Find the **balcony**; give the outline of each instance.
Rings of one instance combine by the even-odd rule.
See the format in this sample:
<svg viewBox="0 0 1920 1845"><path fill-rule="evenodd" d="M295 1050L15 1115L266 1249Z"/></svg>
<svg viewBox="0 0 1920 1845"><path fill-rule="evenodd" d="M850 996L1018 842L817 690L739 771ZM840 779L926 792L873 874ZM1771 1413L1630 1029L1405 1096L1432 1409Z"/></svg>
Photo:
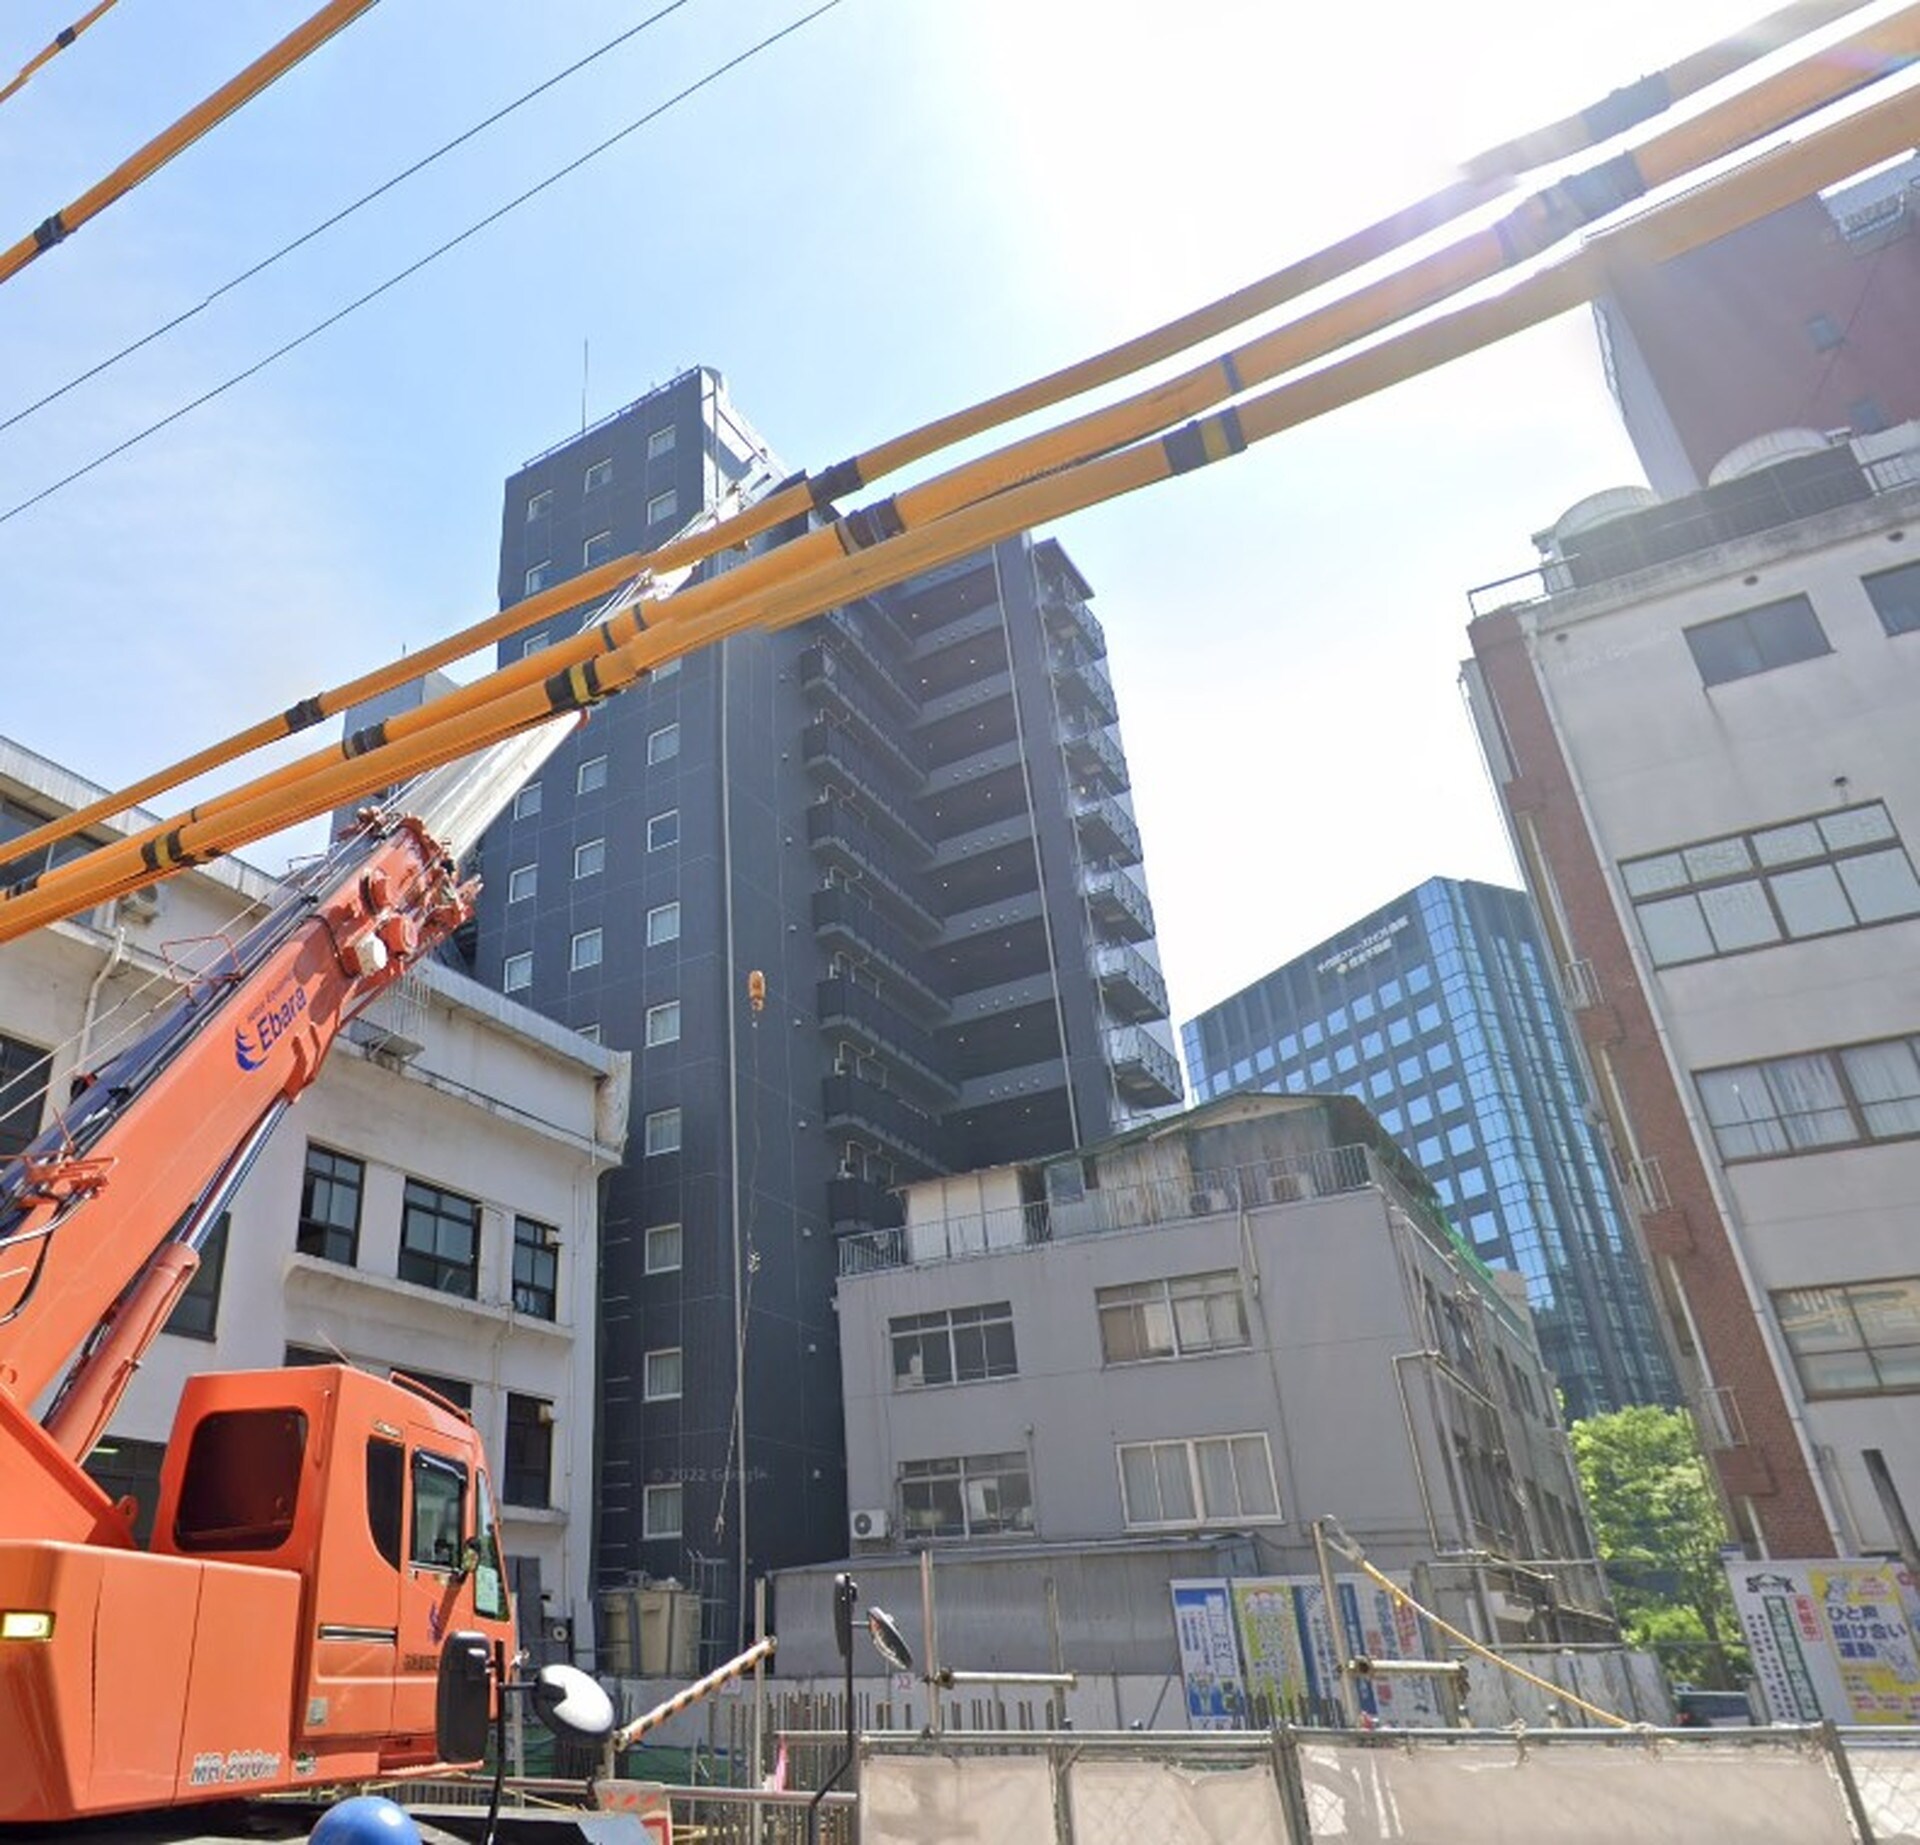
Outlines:
<svg viewBox="0 0 1920 1845"><path fill-rule="evenodd" d="M1109 868L1084 871L1082 875L1081 888L1094 921L1124 940L1137 942L1152 937L1155 931L1151 906L1145 890L1125 871Z"/></svg>
<svg viewBox="0 0 1920 1845"><path fill-rule="evenodd" d="M1377 1186L1399 1204L1407 1201L1365 1145L1349 1144L1237 1167L1208 1169L1140 1184L1087 1189L1079 1198L1039 1201L843 1237L838 1247L841 1277L1043 1247L1078 1237L1128 1231L1277 1206L1291 1206ZM1437 1226L1422 1222L1413 1227L1437 1246L1451 1247Z"/></svg>
<svg viewBox="0 0 1920 1845"><path fill-rule="evenodd" d="M1092 969L1107 1005L1114 1014L1128 1020L1165 1019L1169 1012L1167 989L1161 971L1136 950L1120 943L1097 946L1091 958Z"/></svg>
<svg viewBox="0 0 1920 1845"><path fill-rule="evenodd" d="M898 771L911 781L924 771L915 745L903 737L906 715L893 710L852 667L828 649L815 647L802 651L798 666L801 685L824 706L858 727L869 744L898 765Z"/></svg>
<svg viewBox="0 0 1920 1845"><path fill-rule="evenodd" d="M1111 681L1104 665L1090 658L1076 661L1056 658L1052 669L1061 710L1082 722L1098 726L1112 725L1118 722L1118 707Z"/></svg>
<svg viewBox="0 0 1920 1845"><path fill-rule="evenodd" d="M808 843L818 857L837 864L865 881L878 901L887 904L930 934L941 923L917 872L902 862L903 852L842 802L828 801L812 804L807 813Z"/></svg>
<svg viewBox="0 0 1920 1845"><path fill-rule="evenodd" d="M1111 793L1120 793L1131 785L1124 756L1117 742L1100 728L1080 729L1068 727L1061 739L1069 767L1076 777L1101 784Z"/></svg>
<svg viewBox="0 0 1920 1845"><path fill-rule="evenodd" d="M1676 561L1749 537L1810 519L1911 485L1920 472L1912 448L1862 461L1862 443L1843 442L1812 452L1795 455L1675 499L1654 503L1565 535L1537 568L1470 589L1467 600L1475 619L1509 608L1524 607Z"/></svg>
<svg viewBox="0 0 1920 1845"><path fill-rule="evenodd" d="M823 1104L827 1126L836 1136L849 1131L874 1136L918 1177L952 1169L950 1137L938 1120L893 1093L856 1075L831 1075L822 1082Z"/></svg>
<svg viewBox="0 0 1920 1845"><path fill-rule="evenodd" d="M840 781L866 798L876 821L897 833L903 846L917 855L931 854L932 844L910 812L909 803L922 778L905 778L893 758L867 748L841 726L821 721L808 726L802 736L803 758L820 782Z"/></svg>
<svg viewBox="0 0 1920 1845"><path fill-rule="evenodd" d="M1043 575L1041 583L1040 608L1043 621L1049 632L1057 638L1074 641L1093 657L1105 656L1107 648L1103 627L1084 598L1070 587Z"/></svg>
<svg viewBox="0 0 1920 1845"><path fill-rule="evenodd" d="M1136 823L1118 802L1106 796L1084 795L1074 798L1073 813L1084 853L1089 857L1121 864L1139 864L1143 858L1142 842Z"/></svg>
<svg viewBox="0 0 1920 1845"><path fill-rule="evenodd" d="M843 610L836 609L827 612L820 620L845 641L845 647L838 650L854 658L857 669L867 672L876 683L882 695L897 704L903 717L911 716L917 704L916 695L901 676L897 668L859 623Z"/></svg>
<svg viewBox="0 0 1920 1845"><path fill-rule="evenodd" d="M1010 816L944 838L934 847L928 867L929 872L939 872L962 865L975 858L1033 840L1033 826L1030 812L1024 808Z"/></svg>
<svg viewBox="0 0 1920 1845"><path fill-rule="evenodd" d="M817 1008L822 1031L859 1038L894 1058L936 1092L950 1100L958 1094L957 1086L943 1072L939 1048L930 1034L873 990L842 978L830 978L818 983Z"/></svg>
<svg viewBox="0 0 1920 1845"><path fill-rule="evenodd" d="M896 1195L886 1187L871 1180L836 1176L827 1186L827 1209L830 1224L836 1227L844 1225L878 1226L899 1215L900 1207Z"/></svg>
<svg viewBox="0 0 1920 1845"><path fill-rule="evenodd" d="M815 891L812 901L812 921L817 934L825 941L839 944L856 959L877 966L903 987L906 996L916 1001L928 1016L943 1017L948 1005L919 942L845 887L834 887Z"/></svg>
<svg viewBox="0 0 1920 1845"><path fill-rule="evenodd" d="M1120 1093L1135 1107L1158 1107L1180 1102L1184 1092L1178 1060L1173 1053L1138 1024L1107 1028L1106 1037L1107 1055Z"/></svg>

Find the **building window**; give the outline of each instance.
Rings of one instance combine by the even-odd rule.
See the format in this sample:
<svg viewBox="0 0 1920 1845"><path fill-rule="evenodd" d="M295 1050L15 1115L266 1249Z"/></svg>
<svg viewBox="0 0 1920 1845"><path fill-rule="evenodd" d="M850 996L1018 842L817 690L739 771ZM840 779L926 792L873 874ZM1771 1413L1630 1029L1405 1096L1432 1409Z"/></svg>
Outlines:
<svg viewBox="0 0 1920 1845"><path fill-rule="evenodd" d="M537 816L542 810L541 783L534 782L520 789L515 795L512 808L512 817L516 820Z"/></svg>
<svg viewBox="0 0 1920 1845"><path fill-rule="evenodd" d="M1280 1511L1266 1434L1246 1434L1120 1445L1118 1451L1125 1522L1130 1528L1279 1518Z"/></svg>
<svg viewBox="0 0 1920 1845"><path fill-rule="evenodd" d="M9 1158L23 1150L38 1134L46 1089L46 1078L51 1059L46 1051L0 1033L0 1158Z"/></svg>
<svg viewBox="0 0 1920 1845"><path fill-rule="evenodd" d="M648 500L646 510L647 520L650 525L673 518L677 514L678 502L677 490L671 488L661 493L653 496Z"/></svg>
<svg viewBox="0 0 1920 1845"><path fill-rule="evenodd" d="M525 585L524 593L530 596L542 591L554 582L556 574L551 560L543 560L527 570L524 581Z"/></svg>
<svg viewBox="0 0 1920 1845"><path fill-rule="evenodd" d="M681 656L677 655L659 662L649 669L648 676L651 680L662 680L678 673L683 663Z"/></svg>
<svg viewBox="0 0 1920 1845"><path fill-rule="evenodd" d="M1901 1393L1920 1390L1920 1276L1781 1291L1773 1295L1774 1308L1808 1397Z"/></svg>
<svg viewBox="0 0 1920 1845"><path fill-rule="evenodd" d="M554 495L551 490L543 490L529 496L526 505L526 520L531 522L551 514Z"/></svg>
<svg viewBox="0 0 1920 1845"><path fill-rule="evenodd" d="M1827 313L1816 313L1806 320L1805 329L1814 350L1820 352L1830 351L1842 343L1844 336L1836 322Z"/></svg>
<svg viewBox="0 0 1920 1845"><path fill-rule="evenodd" d="M557 1228L523 1216L516 1216L514 1230L513 1271L513 1304L517 1311L548 1321L556 1320L557 1300L558 1236Z"/></svg>
<svg viewBox="0 0 1920 1845"><path fill-rule="evenodd" d="M679 817L677 808L650 817L647 823L647 848L649 852L664 849L676 845L679 837Z"/></svg>
<svg viewBox="0 0 1920 1845"><path fill-rule="evenodd" d="M1696 1081L1721 1157L1729 1162L1765 1158L1829 1147L1920 1136L1920 1035L1807 1053L1696 1073Z"/></svg>
<svg viewBox="0 0 1920 1845"><path fill-rule="evenodd" d="M648 947L660 946L678 939L681 932L681 907L678 900L652 908L647 912L645 940Z"/></svg>
<svg viewBox="0 0 1920 1845"><path fill-rule="evenodd" d="M475 1200L410 1177L404 1187L399 1270L400 1279L444 1293L471 1299L477 1296L480 1207Z"/></svg>
<svg viewBox="0 0 1920 1845"><path fill-rule="evenodd" d="M1706 688L1822 656L1832 651L1808 597L1797 595L1682 630Z"/></svg>
<svg viewBox="0 0 1920 1845"><path fill-rule="evenodd" d="M590 494L611 485L613 478L613 462L609 457L589 465L584 474L584 491Z"/></svg>
<svg viewBox="0 0 1920 1845"><path fill-rule="evenodd" d="M573 864L573 877L578 880L598 875L605 869L605 842L603 838L585 842L575 848Z"/></svg>
<svg viewBox="0 0 1920 1845"><path fill-rule="evenodd" d="M583 548L583 567L589 569L604 563L613 556L613 538L610 530L594 534L586 539Z"/></svg>
<svg viewBox="0 0 1920 1845"><path fill-rule="evenodd" d="M1890 570L1875 573L1863 579L1863 586L1887 634L1893 636L1920 631L1920 563L1909 563Z"/></svg>
<svg viewBox="0 0 1920 1845"><path fill-rule="evenodd" d="M672 1107L647 1114L644 1121L644 1151L647 1156L662 1155L679 1151L681 1144L681 1111L679 1107Z"/></svg>
<svg viewBox="0 0 1920 1845"><path fill-rule="evenodd" d="M603 951L603 931L598 927L573 934L570 946L570 970L575 972L588 970L601 964Z"/></svg>
<svg viewBox="0 0 1920 1845"><path fill-rule="evenodd" d="M402 1374L464 1412L471 1414L473 1403L473 1383L468 1380L458 1379L416 1368L408 1367L403 1370ZM324 1353L311 1362L326 1363L338 1362L333 1355ZM290 1356L287 1362L291 1365L295 1362Z"/></svg>
<svg viewBox="0 0 1920 1845"><path fill-rule="evenodd" d="M176 1302L163 1330L176 1335L212 1342L216 1336L218 1311L230 1221L229 1214L223 1211L202 1245L199 1265L187 1287Z"/></svg>
<svg viewBox="0 0 1920 1845"><path fill-rule="evenodd" d="M676 442L676 427L671 425L650 432L647 443L647 459L656 460L674 451Z"/></svg>
<svg viewBox="0 0 1920 1845"><path fill-rule="evenodd" d="M680 749L680 725L676 722L655 730L648 736L646 758L649 765L657 765L678 756Z"/></svg>
<svg viewBox="0 0 1920 1845"><path fill-rule="evenodd" d="M351 1266L355 1264L365 1169L361 1161L310 1142L307 1150L295 1247L300 1253Z"/></svg>
<svg viewBox="0 0 1920 1845"><path fill-rule="evenodd" d="M1885 430L1890 424L1885 410L1876 399L1868 397L1852 401L1848 408L1848 422L1856 434L1867 435Z"/></svg>
<svg viewBox="0 0 1920 1845"><path fill-rule="evenodd" d="M511 904L531 899L537 892L537 867L532 864L514 868L510 871L508 881L507 901Z"/></svg>
<svg viewBox="0 0 1920 1845"><path fill-rule="evenodd" d="M644 1400L651 1402L677 1400L682 1396L682 1349L677 1347L648 1350L644 1355L643 1386Z"/></svg>
<svg viewBox="0 0 1920 1845"><path fill-rule="evenodd" d="M554 1416L551 1402L510 1392L507 1397L505 1450L500 1486L504 1503L533 1508L547 1508L550 1503Z"/></svg>
<svg viewBox="0 0 1920 1845"><path fill-rule="evenodd" d="M588 1042L596 1045L602 1043L602 1028L598 1022L590 1022L579 1026L575 1028L577 1035Z"/></svg>
<svg viewBox="0 0 1920 1845"><path fill-rule="evenodd" d="M1102 1288L1096 1292L1103 1357L1110 1365L1244 1348L1250 1343L1243 1295L1238 1273L1228 1270Z"/></svg>
<svg viewBox="0 0 1920 1845"><path fill-rule="evenodd" d="M576 792L582 794L594 792L606 787L608 770L607 757L603 754L583 761L579 764L576 775Z"/></svg>
<svg viewBox="0 0 1920 1845"><path fill-rule="evenodd" d="M650 1539L677 1539L682 1535L683 1489L679 1484L647 1485L643 1490L643 1537Z"/></svg>
<svg viewBox="0 0 1920 1845"><path fill-rule="evenodd" d="M650 1226L646 1229L644 1241L644 1265L646 1274L655 1274L677 1272L682 1267L682 1226L677 1223Z"/></svg>
<svg viewBox="0 0 1920 1845"><path fill-rule="evenodd" d="M645 1017L645 1043L650 1048L677 1042L681 1035L681 1005L677 999L648 1008Z"/></svg>
<svg viewBox="0 0 1920 1845"><path fill-rule="evenodd" d="M549 641L549 631L543 629L523 638L521 644L521 657L526 658L539 652L547 646Z"/></svg>
<svg viewBox="0 0 1920 1845"><path fill-rule="evenodd" d="M1883 804L1876 802L1622 862L1621 873L1655 965L1670 966L1779 942L1845 931L1920 913L1920 884Z"/></svg>
<svg viewBox="0 0 1920 1845"><path fill-rule="evenodd" d="M901 1467L899 1477L903 1522L908 1540L1029 1534L1035 1529L1028 1457L1016 1452L906 1462Z"/></svg>
<svg viewBox="0 0 1920 1845"><path fill-rule="evenodd" d="M503 992L511 993L531 987L533 974L533 956L529 951L506 956L503 965Z"/></svg>
<svg viewBox="0 0 1920 1845"><path fill-rule="evenodd" d="M890 1321L893 1387L900 1390L1009 1377L1017 1374L1013 1320L1009 1301L896 1317Z"/></svg>

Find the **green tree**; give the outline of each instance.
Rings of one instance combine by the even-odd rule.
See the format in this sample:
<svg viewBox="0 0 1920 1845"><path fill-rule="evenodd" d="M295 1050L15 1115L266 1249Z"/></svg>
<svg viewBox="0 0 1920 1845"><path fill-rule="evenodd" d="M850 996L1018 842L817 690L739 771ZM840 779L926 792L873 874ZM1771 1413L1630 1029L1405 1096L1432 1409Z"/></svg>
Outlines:
<svg viewBox="0 0 1920 1845"><path fill-rule="evenodd" d="M1747 1667L1720 1552L1728 1534L1691 1419L1682 1411L1655 1406L1635 1406L1576 1422L1569 1431L1601 1558L1606 1565L1628 1643L1654 1652L1677 1680L1716 1685L1732 1685Z"/></svg>

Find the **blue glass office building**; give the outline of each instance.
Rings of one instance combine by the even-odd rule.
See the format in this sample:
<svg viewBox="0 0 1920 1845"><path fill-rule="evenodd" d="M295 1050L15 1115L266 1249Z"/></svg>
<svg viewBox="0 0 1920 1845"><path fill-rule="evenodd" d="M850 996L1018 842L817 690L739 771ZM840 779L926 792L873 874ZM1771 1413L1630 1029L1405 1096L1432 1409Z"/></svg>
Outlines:
<svg viewBox="0 0 1920 1845"><path fill-rule="evenodd" d="M1524 1275L1546 1359L1562 1381L1569 1418L1641 1402L1672 1402L1677 1394L1650 1300L1650 1285L1606 1159L1585 1112L1587 1097L1571 1024L1557 995L1524 893L1435 877L1184 1025L1184 1050L1196 1101L1239 1090L1347 1093L1363 1100L1429 1176L1458 1227L1486 1261Z"/></svg>

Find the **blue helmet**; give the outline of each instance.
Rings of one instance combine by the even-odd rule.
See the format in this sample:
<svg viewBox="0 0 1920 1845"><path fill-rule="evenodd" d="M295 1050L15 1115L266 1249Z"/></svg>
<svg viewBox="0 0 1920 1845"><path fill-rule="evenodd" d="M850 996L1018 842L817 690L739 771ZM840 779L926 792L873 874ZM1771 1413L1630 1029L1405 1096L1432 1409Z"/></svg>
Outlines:
<svg viewBox="0 0 1920 1845"><path fill-rule="evenodd" d="M421 1845L421 1835L412 1817L397 1804L380 1796L351 1796L326 1811L310 1833L310 1845Z"/></svg>

